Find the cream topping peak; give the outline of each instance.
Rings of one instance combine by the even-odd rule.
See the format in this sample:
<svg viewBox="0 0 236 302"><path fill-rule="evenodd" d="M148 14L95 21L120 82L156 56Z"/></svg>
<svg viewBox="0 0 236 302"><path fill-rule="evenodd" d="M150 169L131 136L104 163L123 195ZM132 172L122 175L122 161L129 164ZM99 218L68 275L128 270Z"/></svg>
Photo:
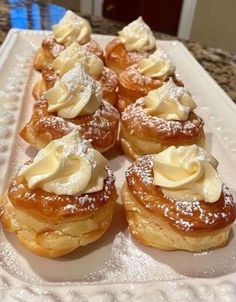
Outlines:
<svg viewBox="0 0 236 302"><path fill-rule="evenodd" d="M90 193L99 191L103 189L103 183L107 174L105 168L108 162L99 152L92 148L91 144L82 138L78 130L74 130L62 138L51 141L44 149L39 151L32 163L23 166L18 174L25 178L30 189L40 188L47 192L59 195L71 195L78 196L84 193Z"/></svg>
<svg viewBox="0 0 236 302"><path fill-rule="evenodd" d="M175 200L186 201L193 201L200 200L211 203L218 201L220 197L222 188L220 179L217 170L218 163L216 159L204 150L196 145L192 145L188 146L184 146L178 147L172 146L160 153L154 156L154 163L153 167L154 175L154 184L159 186L166 196Z"/></svg>
<svg viewBox="0 0 236 302"><path fill-rule="evenodd" d="M161 80L166 80L169 76L174 74L176 68L174 63L171 60L169 56L163 49L159 48L155 51L155 52L148 57L141 60L137 63L141 74L144 74L151 77L158 78L163 79Z"/></svg>
<svg viewBox="0 0 236 302"><path fill-rule="evenodd" d="M129 24L122 29L118 34L119 35L121 40L124 44L127 51L136 51L141 52L150 51L156 48L156 40L149 26L143 21L142 17L139 17L139 18Z"/></svg>
<svg viewBox="0 0 236 302"><path fill-rule="evenodd" d="M95 79L99 79L102 73L104 65L101 59L92 53L88 51L82 46L78 43L77 42L73 42L73 43L60 53L58 57L53 61L52 65L55 71L61 76L73 68L78 64L81 63L90 76L94 78Z"/></svg>
<svg viewBox="0 0 236 302"><path fill-rule="evenodd" d="M186 121L189 117L190 112L192 112L196 107L194 100L193 100L189 91L183 87L178 87L173 81L170 77L169 81L159 88L154 90L151 90L145 98L144 96L144 102L146 109L147 113L163 118L167 120L173 120Z"/></svg>
<svg viewBox="0 0 236 302"><path fill-rule="evenodd" d="M91 27L88 21L69 10L60 21L59 24L54 25L53 28L53 33L55 38L57 42L65 45L69 45L74 41L76 41L81 44L84 44L89 41L92 31Z"/></svg>
<svg viewBox="0 0 236 302"><path fill-rule="evenodd" d="M53 87L45 92L43 94L46 99L48 103L48 112L57 112L58 115L64 118L74 118L79 115L91 114L95 112L101 104L102 100L102 89L100 83L89 76L82 65L78 64L72 69L63 75L61 79L57 80Z"/></svg>

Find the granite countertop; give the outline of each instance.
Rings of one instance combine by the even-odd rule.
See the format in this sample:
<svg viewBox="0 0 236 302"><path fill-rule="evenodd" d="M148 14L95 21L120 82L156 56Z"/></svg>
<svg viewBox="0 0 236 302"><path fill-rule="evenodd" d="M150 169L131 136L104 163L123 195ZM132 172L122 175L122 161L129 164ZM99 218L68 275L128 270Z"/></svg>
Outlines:
<svg viewBox="0 0 236 302"><path fill-rule="evenodd" d="M1 44L10 28L15 27L29 29L41 29L46 30L51 29L52 24L57 23L64 14L66 10L58 5L50 4L42 4L38 1L21 0L15 1L8 1L2 0L0 7L0 44ZM181 40L199 62L225 91L232 99L236 104L236 54L230 53L224 50L206 47L198 43L194 42ZM86 15L85 17L89 20L93 28L94 33L115 35L125 24L99 17ZM157 32L155 34L158 39L173 40L179 40L178 38Z"/></svg>

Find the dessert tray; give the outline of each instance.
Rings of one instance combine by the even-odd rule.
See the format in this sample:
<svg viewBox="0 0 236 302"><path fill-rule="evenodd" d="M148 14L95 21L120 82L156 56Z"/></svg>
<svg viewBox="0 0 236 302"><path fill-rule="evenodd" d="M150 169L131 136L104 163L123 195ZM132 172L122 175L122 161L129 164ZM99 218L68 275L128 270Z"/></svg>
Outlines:
<svg viewBox="0 0 236 302"><path fill-rule="evenodd" d="M128 231L122 208L118 201L112 225L101 239L66 256L56 259L47 259L34 255L21 246L14 234L5 233L0 226L0 301L145 301L235 301L236 293L236 253L235 224L229 243L225 247L200 253L193 253L181 251L166 252L142 246L133 239ZM33 84L39 77L39 73L33 70L32 63L33 57L41 42L48 32L37 31L25 31L13 29L9 33L0 50L0 165L1 172L0 179L0 185L2 192L10 176L17 171L19 166L34 155L35 151L24 142L17 134L31 115L33 100L31 93ZM197 113L204 119L208 145L207 149L219 160L219 171L223 180L230 188L236 199L236 139L235 135L236 123L236 107L226 94L222 90L210 77L180 42L174 41L158 41L176 63L178 74L195 97L198 106ZM114 150L106 154L110 162L111 168L115 171L117 188L119 192L124 179L124 172L131 162L119 150ZM111 40L111 36L94 35L94 39L103 47Z"/></svg>

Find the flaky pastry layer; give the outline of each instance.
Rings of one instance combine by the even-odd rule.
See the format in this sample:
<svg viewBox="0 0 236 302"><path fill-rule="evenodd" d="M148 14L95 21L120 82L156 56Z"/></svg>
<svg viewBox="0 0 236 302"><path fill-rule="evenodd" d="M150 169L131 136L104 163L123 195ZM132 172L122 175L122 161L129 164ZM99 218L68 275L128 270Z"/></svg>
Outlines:
<svg viewBox="0 0 236 302"><path fill-rule="evenodd" d="M150 138L145 139L141 139L136 137L134 134L130 135L124 128L121 124L120 140L121 146L125 154L129 157L134 160L141 156L148 154L156 154L164 150L172 145L178 146L179 145L183 146L184 145L188 145L195 144L204 148L205 144L205 136L203 130L200 132L198 136L193 138L193 140L188 140L184 142L185 141L176 140L175 142L172 140L158 140L158 137L154 140L148 139Z"/></svg>
<svg viewBox="0 0 236 302"><path fill-rule="evenodd" d="M56 222L44 217L44 220L34 216L25 208L15 208L6 193L1 200L1 205L2 211L1 220L4 226L8 231L16 233L17 236L23 245L33 252L41 256L52 258L62 256L71 252L81 246L84 246L98 239L102 236L109 226L113 215L116 196L114 192L106 204L97 210L87 215L64 218Z"/></svg>
<svg viewBox="0 0 236 302"><path fill-rule="evenodd" d="M109 226L111 221L117 196L115 185L114 186L115 179L111 170L107 168L107 176L104 182L103 189L97 192L84 194L77 196L58 195L46 192L39 188L32 190L29 189L24 178L18 175L10 181L9 187L0 201L0 217L3 224L6 229L11 232L15 232L21 242L28 248L35 253L47 257L56 257L64 255L72 251L78 247L83 246L98 239L106 230Z"/></svg>
<svg viewBox="0 0 236 302"><path fill-rule="evenodd" d="M158 217L141 205L131 192L126 182L125 182L122 189L122 199L129 228L134 238L142 244L164 250L188 250L186 251L196 252L225 245L228 239L231 225L210 232L201 230L195 234L187 233L183 234L172 228L162 216L158 216Z"/></svg>
<svg viewBox="0 0 236 302"><path fill-rule="evenodd" d="M175 232L178 232L184 235L194 236L202 232L210 232L220 230L230 225L234 222L236 215L236 210L233 202L233 198L228 189L224 184L222 187L222 192L219 200L213 203L209 203L202 200L190 201L184 201L176 200L166 197L158 186L153 184L153 155L146 155L139 158L127 169L126 178L129 190L133 195L136 201L149 212L156 217L157 221L162 218Z"/></svg>

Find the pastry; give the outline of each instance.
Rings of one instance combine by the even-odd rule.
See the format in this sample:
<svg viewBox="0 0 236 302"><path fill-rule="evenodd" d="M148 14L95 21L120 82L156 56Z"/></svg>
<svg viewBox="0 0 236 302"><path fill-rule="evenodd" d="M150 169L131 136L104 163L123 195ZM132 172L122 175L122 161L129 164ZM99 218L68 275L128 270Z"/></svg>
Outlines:
<svg viewBox="0 0 236 302"><path fill-rule="evenodd" d="M100 83L89 76L81 64L78 64L56 81L53 87L43 93L42 97L34 103L33 112L31 119L26 125L20 134L22 138L37 149L41 149L52 140L64 136L75 128L79 127L81 134L90 141L94 148L101 152L104 152L113 147L117 141L117 137L119 121L119 112L110 104L102 99L102 91Z"/></svg>
<svg viewBox="0 0 236 302"><path fill-rule="evenodd" d="M67 47L73 42L75 41L82 45L86 49L91 52L103 59L103 51L95 40L91 38L92 30L91 26L87 20L77 15L71 11L67 11L63 18L60 20L59 24L53 25L53 35L48 37L44 39L40 48L36 54L34 61L34 65L35 69L40 70L45 66L49 64Z"/></svg>
<svg viewBox="0 0 236 302"><path fill-rule="evenodd" d="M35 99L39 99L44 91L52 88L56 81L66 73L78 64L81 63L90 76L99 81L101 84L103 92L103 98L109 102L113 105L115 105L117 98L118 77L113 71L108 68L104 66L103 61L98 57L81 46L76 42L74 42L64 50L59 55L52 63L44 67L42 71L42 78L35 85L33 89L33 95Z"/></svg>
<svg viewBox="0 0 236 302"><path fill-rule="evenodd" d="M218 247L225 245L229 237L229 233L236 216L236 212L232 196L225 184L222 185L217 170L217 161L208 153L196 145L182 146L177 148L172 146L157 155L146 155L136 160L126 173L126 180L123 186L121 196L130 230L135 239L145 245L157 248L163 250L185 250L195 252Z"/></svg>
<svg viewBox="0 0 236 302"><path fill-rule="evenodd" d="M38 153L32 162L27 162L20 170L16 176L11 179L7 189L0 201L1 213L0 217L4 227L9 231L15 233L22 244L30 250L38 255L51 258L61 256L71 252L79 247L93 242L102 236L109 226L112 218L116 199L116 189L114 183L115 179L112 172L107 166L107 160L97 151L92 148L90 143L81 138L77 129L60 139L54 140Z"/></svg>
<svg viewBox="0 0 236 302"><path fill-rule="evenodd" d="M204 146L204 133L203 129L204 123L202 119L193 112L196 106L189 91L183 87L178 87L173 81L171 77L164 85L157 89L150 91L147 96L139 99L133 104L129 105L121 115L121 145L126 155L134 159L142 155L158 153L172 145L187 145L196 144Z"/></svg>
<svg viewBox="0 0 236 302"><path fill-rule="evenodd" d="M178 86L183 86L183 83L176 78L175 71L176 67L166 52L159 48L148 58L142 60L135 64L129 67L121 73L120 72L119 79L118 99L117 108L121 112L129 105L133 103L138 99L148 94L149 91L157 88L161 86L171 77Z"/></svg>
<svg viewBox="0 0 236 302"><path fill-rule="evenodd" d="M118 74L127 68L127 67L136 63L140 60L147 57L156 49L156 40L151 30L147 24L143 20L141 16L139 18L126 26L118 33L119 37L114 39L107 44L105 51L105 61L107 66Z"/></svg>

